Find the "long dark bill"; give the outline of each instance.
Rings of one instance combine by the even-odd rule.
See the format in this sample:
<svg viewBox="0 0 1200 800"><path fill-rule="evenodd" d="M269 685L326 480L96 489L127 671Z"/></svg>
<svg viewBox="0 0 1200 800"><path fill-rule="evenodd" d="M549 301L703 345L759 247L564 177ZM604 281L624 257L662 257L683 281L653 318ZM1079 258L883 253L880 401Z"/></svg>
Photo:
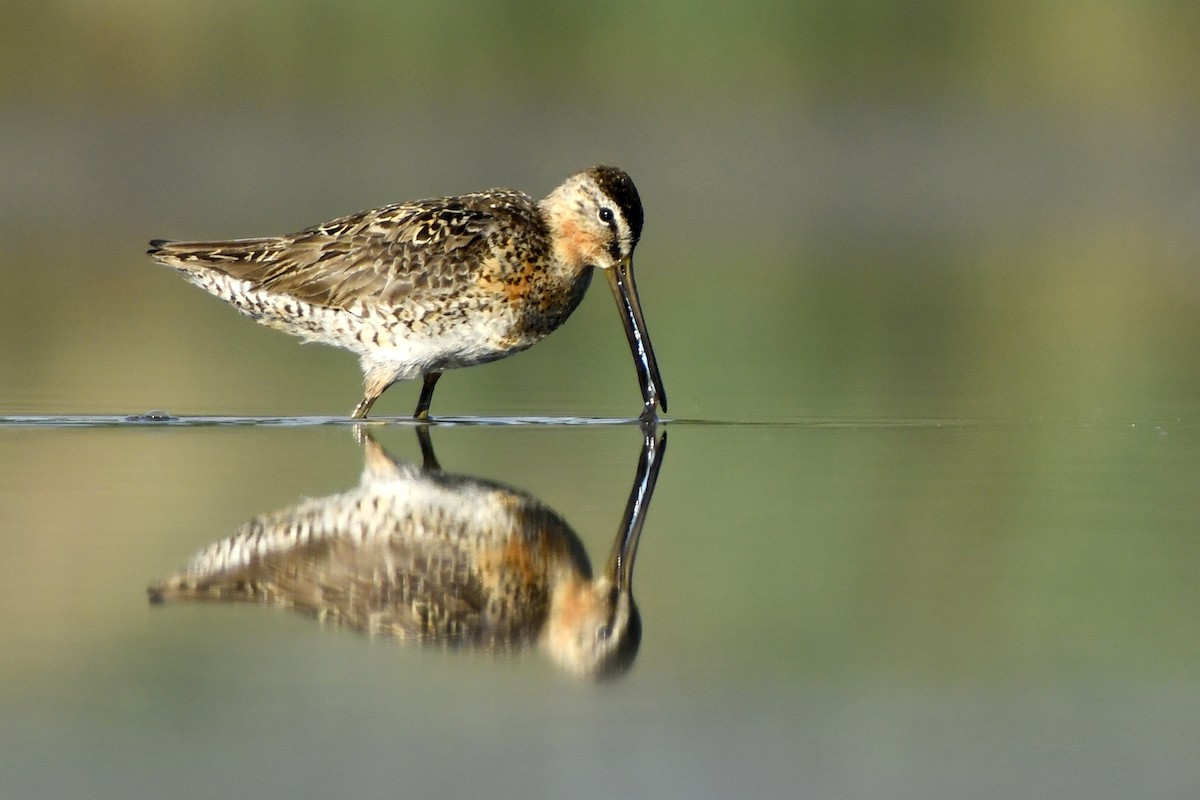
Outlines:
<svg viewBox="0 0 1200 800"><path fill-rule="evenodd" d="M605 273L614 294L634 358L644 402L643 418L653 416L658 405L665 412L667 408L667 401L661 377L644 320L635 283L631 258L625 258Z"/></svg>
<svg viewBox="0 0 1200 800"><path fill-rule="evenodd" d="M619 594L631 595L633 568L642 531L658 477L666 447L666 430L659 434L652 430L645 430L644 437L635 479L606 569L608 576Z"/></svg>

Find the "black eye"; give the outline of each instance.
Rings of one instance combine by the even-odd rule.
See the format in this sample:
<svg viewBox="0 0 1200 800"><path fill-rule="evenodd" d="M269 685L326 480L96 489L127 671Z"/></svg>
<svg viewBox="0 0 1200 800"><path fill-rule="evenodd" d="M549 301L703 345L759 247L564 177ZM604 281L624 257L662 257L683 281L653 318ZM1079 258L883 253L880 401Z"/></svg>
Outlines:
<svg viewBox="0 0 1200 800"><path fill-rule="evenodd" d="M599 219L606 224L612 224L614 221L614 215L612 210L606 206L599 209Z"/></svg>

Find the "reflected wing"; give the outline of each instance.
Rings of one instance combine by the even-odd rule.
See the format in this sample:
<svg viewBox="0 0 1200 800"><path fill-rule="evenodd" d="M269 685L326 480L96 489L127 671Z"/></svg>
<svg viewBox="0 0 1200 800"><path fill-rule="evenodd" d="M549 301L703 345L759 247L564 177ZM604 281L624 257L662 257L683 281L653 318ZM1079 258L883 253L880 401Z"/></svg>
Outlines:
<svg viewBox="0 0 1200 800"><path fill-rule="evenodd" d="M209 242L181 242L153 241L150 253L161 263L181 269L212 269L249 282L256 287L322 306L347 309L352 303L373 302L390 306L407 297L438 294L454 286L468 285L467 277L490 252L488 238L500 225L537 224L536 205L522 192L495 191L388 206L344 217L289 236Z"/></svg>
<svg viewBox="0 0 1200 800"><path fill-rule="evenodd" d="M263 562L263 573L270 576L262 585L275 593L276 599L290 598L290 604L325 620L373 634L405 639L445 638L472 642L482 635L485 602L480 582L469 560L449 548L381 540L361 545L345 539L334 539L312 549L324 552L297 551L281 559L269 558Z"/></svg>
<svg viewBox="0 0 1200 800"><path fill-rule="evenodd" d="M209 573L194 570L169 577L151 589L152 600L200 600L261 602L311 613L319 619L370 633L404 639L443 638L473 643L483 635L484 590L471 561L455 549L435 542L407 542L380 537L360 543L343 537L332 537L251 558L247 563Z"/></svg>

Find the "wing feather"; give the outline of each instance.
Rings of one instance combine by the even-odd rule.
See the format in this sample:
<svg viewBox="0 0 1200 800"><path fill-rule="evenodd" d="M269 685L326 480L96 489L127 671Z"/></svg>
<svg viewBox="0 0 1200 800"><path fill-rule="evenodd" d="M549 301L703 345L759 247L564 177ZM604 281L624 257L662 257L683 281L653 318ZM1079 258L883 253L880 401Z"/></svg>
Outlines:
<svg viewBox="0 0 1200 800"><path fill-rule="evenodd" d="M392 205L353 214L287 236L219 241L172 242L155 239L149 252L160 262L183 270L213 270L244 280L259 288L321 306L344 309L355 303L392 305L411 297L436 296L466 284L470 275L492 252L492 238L505 226L542 225L535 203L527 194L503 190L492 191Z"/></svg>
<svg viewBox="0 0 1200 800"><path fill-rule="evenodd" d="M488 633L483 629L486 600L484 589L470 559L445 542L389 537L361 543L335 535L251 558L248 562L225 569L186 571L162 580L149 589L153 601L197 600L262 602L311 614L327 622L374 634L404 639L438 639L476 645Z"/></svg>

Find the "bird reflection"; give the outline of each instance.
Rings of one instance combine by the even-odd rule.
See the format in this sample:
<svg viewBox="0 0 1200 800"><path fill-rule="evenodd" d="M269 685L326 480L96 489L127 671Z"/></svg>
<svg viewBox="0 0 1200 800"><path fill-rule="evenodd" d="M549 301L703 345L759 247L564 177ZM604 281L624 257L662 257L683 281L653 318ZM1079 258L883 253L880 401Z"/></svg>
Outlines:
<svg viewBox="0 0 1200 800"><path fill-rule="evenodd" d="M641 639L641 619L632 595L632 574L640 536L665 449L666 435L645 430L634 484L606 568L594 577L582 543L565 520L532 495L495 482L443 472L437 462L426 425L417 428L423 465L396 462L367 432L356 431L366 460L359 485L352 490L252 518L233 535L206 548L182 571L153 584L149 589L152 602L184 600L251 601L304 611L325 621L392 638L503 651L537 645L566 670L579 675L603 677L626 672L636 655Z"/></svg>

